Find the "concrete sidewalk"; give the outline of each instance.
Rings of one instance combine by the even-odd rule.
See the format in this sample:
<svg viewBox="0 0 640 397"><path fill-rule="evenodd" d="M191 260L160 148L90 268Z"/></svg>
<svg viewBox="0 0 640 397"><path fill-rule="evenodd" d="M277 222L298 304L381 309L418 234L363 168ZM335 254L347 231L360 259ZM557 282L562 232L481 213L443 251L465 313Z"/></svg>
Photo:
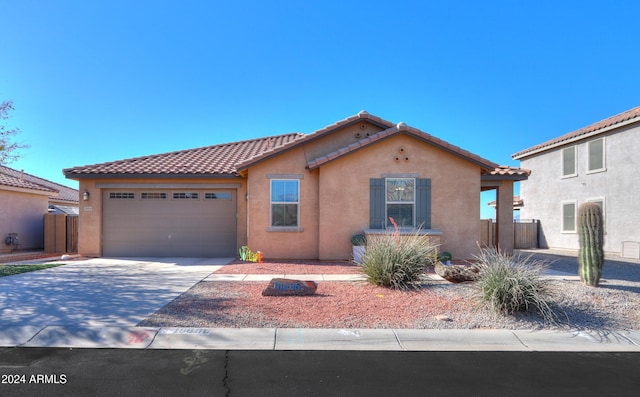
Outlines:
<svg viewBox="0 0 640 397"><path fill-rule="evenodd" d="M183 328L113 327L18 326L14 327L0 327L0 346L9 347L107 348L150 349L207 349L230 350L323 350L368 351L531 351L596 352L640 352L640 331L604 332L590 331L470 330L463 329L451 330L425 329L303 329L281 328Z"/></svg>

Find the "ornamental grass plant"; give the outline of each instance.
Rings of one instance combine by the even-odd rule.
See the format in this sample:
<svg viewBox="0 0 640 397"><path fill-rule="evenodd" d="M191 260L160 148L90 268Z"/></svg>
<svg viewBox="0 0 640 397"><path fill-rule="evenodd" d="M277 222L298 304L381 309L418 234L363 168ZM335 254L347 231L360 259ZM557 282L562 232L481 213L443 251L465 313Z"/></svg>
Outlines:
<svg viewBox="0 0 640 397"><path fill-rule="evenodd" d="M431 262L434 256L436 247L429 241L428 237L420 235L419 230L400 236L397 226L395 232L367 236L367 243L366 250L362 259L361 270L365 275L369 283L393 289L404 290L420 287L421 276L424 272L425 266Z"/></svg>
<svg viewBox="0 0 640 397"><path fill-rule="evenodd" d="M551 306L552 294L550 280L544 276L545 271L548 267L548 262L518 255L509 255L496 249L485 248L480 250L480 254L475 256L480 268L479 277L475 285L477 297L481 304L503 314L510 314L534 310L538 312L546 321L555 322L556 316Z"/></svg>

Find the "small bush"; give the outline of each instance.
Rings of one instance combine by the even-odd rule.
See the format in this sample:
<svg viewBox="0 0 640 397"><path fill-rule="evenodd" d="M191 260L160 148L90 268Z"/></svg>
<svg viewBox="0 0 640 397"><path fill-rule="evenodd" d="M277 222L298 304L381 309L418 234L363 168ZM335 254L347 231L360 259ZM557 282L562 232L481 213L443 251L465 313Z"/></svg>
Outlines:
<svg viewBox="0 0 640 397"><path fill-rule="evenodd" d="M421 236L416 232L409 235L399 236L397 232L378 235L369 235L367 241L367 248L362 259L361 269L370 283L389 288L403 290L418 287L420 279L426 265L431 262L434 255L435 246L431 244L426 236Z"/></svg>
<svg viewBox="0 0 640 397"><path fill-rule="evenodd" d="M528 311L535 308L546 320L553 321L555 316L550 306L551 293L549 279L543 277L548 265L545 261L535 260L530 257L511 256L494 249L481 249L480 254L475 257L480 268L479 278L475 285L477 296L482 304L496 311L506 314Z"/></svg>
<svg viewBox="0 0 640 397"><path fill-rule="evenodd" d="M351 244L354 246L365 246L366 244L366 236L363 234L359 234L354 234L351 238Z"/></svg>

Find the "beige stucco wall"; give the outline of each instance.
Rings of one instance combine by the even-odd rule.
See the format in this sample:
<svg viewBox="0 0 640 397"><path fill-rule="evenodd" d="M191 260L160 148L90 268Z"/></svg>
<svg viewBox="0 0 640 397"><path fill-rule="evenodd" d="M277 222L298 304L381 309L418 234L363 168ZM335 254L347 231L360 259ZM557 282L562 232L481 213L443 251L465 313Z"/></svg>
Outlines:
<svg viewBox="0 0 640 397"><path fill-rule="evenodd" d="M441 230L443 234L441 250L451 251L455 258L470 258L471 254L477 251L476 243L478 236L480 177L480 168L467 161L406 135L395 136L323 165L320 169L320 226L319 259L347 259L351 252L350 238L353 234L369 227L369 178L380 178L387 174L414 174L420 178L430 178L432 182L432 221L431 228Z"/></svg>
<svg viewBox="0 0 640 397"><path fill-rule="evenodd" d="M166 179L150 178L119 178L83 179L79 180L80 203L78 237L78 251L80 255L89 256L101 256L102 252L101 246L102 232L102 189L96 185L118 184L129 185L137 185L156 186L161 189L163 185L186 185L239 184L240 186L237 190L237 248L247 243L246 238L247 233L246 226L246 203L245 199L246 189L245 179L237 178L203 179L170 178ZM90 197L88 201L82 200L82 196L85 191L89 191Z"/></svg>
<svg viewBox="0 0 640 397"><path fill-rule="evenodd" d="M250 169L248 175L248 240L250 249L254 251L261 251L266 258L311 259L318 259L318 171L311 172L305 169L306 163L303 148L298 148L284 153L277 157L260 163ZM277 231L270 228L270 179L289 177L300 178L300 205L299 224L300 230L292 231Z"/></svg>
<svg viewBox="0 0 640 397"><path fill-rule="evenodd" d="M19 249L42 249L44 246L44 216L47 212L48 206L48 194L36 194L20 191L7 190L1 189L0 194L0 252L11 252L11 246L5 244L5 239L9 233L18 233L20 245Z"/></svg>
<svg viewBox="0 0 640 397"><path fill-rule="evenodd" d="M401 134L379 142L328 163L315 170L307 171L305 158L312 149L308 147L295 149L272 159L261 162L248 170L249 212L248 242L251 249L262 251L267 258L318 258L322 260L347 259L351 256L350 238L355 233L369 228L369 178L380 178L388 174L412 174L419 178L430 178L432 182L432 228L439 229L444 233L440 250L448 250L457 258L469 258L477 251L479 208L480 176L479 167L465 160L406 135ZM270 196L269 177L278 175L300 177L300 226L302 230L277 232L269 229ZM321 145L330 139L311 143L314 153L322 153Z"/></svg>

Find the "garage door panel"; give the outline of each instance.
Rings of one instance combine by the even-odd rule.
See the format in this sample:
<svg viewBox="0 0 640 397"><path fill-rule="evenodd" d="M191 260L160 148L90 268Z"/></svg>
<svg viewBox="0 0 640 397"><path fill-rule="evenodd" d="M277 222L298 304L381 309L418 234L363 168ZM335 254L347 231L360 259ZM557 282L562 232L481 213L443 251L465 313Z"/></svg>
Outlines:
<svg viewBox="0 0 640 397"><path fill-rule="evenodd" d="M211 190L197 191L199 199L172 199L172 192L168 192L167 199L140 199L142 190L131 190L135 199L115 199L123 195L111 195L115 190L105 190L103 197L103 255L116 256L234 256L236 248L236 192L224 190L222 196L231 199L205 199L205 192L216 192Z"/></svg>

